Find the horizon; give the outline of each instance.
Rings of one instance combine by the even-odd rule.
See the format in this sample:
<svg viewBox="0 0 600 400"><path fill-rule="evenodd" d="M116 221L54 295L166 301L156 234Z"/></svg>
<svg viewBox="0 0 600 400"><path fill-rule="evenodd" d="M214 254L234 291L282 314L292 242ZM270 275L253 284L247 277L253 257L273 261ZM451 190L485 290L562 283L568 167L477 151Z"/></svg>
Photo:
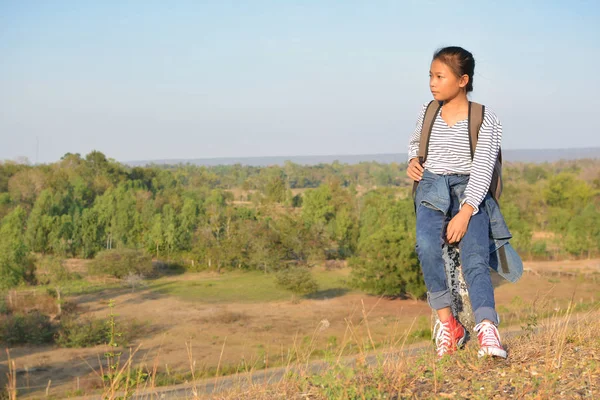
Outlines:
<svg viewBox="0 0 600 400"><path fill-rule="evenodd" d="M318 159L318 162L314 160L305 165L313 165L317 163L330 163L337 161L343 164L351 164L366 161L371 161L381 163L389 163L385 158L402 158L391 162L406 162L407 152L367 153L341 154L313 154L285 155L213 157L179 158L167 158L124 160L118 160L103 152L102 153L109 159L124 165L135 166L166 165L173 163L173 165L191 163L196 165L213 166L239 164L253 166L262 166L271 164L252 163L244 164L243 161L254 160L278 160L275 164L287 161L297 164L301 164L300 159ZM554 149L549 148L531 149L502 149L505 162L529 162L533 163L577 160L584 159L600 159L600 146L596 147L577 147ZM100 150L92 149L87 153L66 153L56 160L36 163L26 157L17 157L13 159L0 159L0 163L11 162L28 165L46 165L58 162L67 154L76 154L83 158L91 152ZM530 154L526 157L514 153L532 152L536 154ZM353 158L357 160L342 160ZM224 161L218 164L217 161ZM367 160L370 156L372 159Z"/></svg>
<svg viewBox="0 0 600 400"><path fill-rule="evenodd" d="M287 157L292 153L309 156L405 153L421 105L430 99L427 75L432 52L445 45L460 45L473 52L476 62L473 99L495 110L504 126L502 149L551 149L600 147L600 120L585 117L594 113L600 78L577 73L600 61L598 47L600 4L548 2L481 4L474 8L440 2L372 3L308 2L300 5L261 0L248 5L218 3L140 4L133 1L93 3L61 1L31 7L26 2L0 3L0 50L4 55L0 70L0 134L3 141L0 159L26 158L37 163L55 162L66 153L86 154L96 149L116 160ZM445 18L430 26L432 6ZM469 20L469 30L456 30L456 21Z"/></svg>

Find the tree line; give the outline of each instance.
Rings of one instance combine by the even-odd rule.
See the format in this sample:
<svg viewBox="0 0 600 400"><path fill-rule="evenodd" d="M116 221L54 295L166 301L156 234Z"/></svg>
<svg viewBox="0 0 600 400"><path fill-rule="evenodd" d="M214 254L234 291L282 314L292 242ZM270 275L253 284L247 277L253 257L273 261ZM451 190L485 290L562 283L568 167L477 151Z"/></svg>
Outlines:
<svg viewBox="0 0 600 400"><path fill-rule="evenodd" d="M353 285L367 291L380 294L423 296L424 287L414 249L414 210L410 193L411 183L405 175L406 164L366 162L352 165L337 163L305 166L287 162L282 166L258 167L237 165L208 167L189 165L130 167L109 159L102 152L94 151L84 156L67 153L59 162L33 166L11 162L0 163L0 285L7 287L18 285L33 273L31 253L69 257L92 258L101 251L109 249L139 249L157 259L179 262L189 270L259 270L269 273L296 266L311 266L331 259L347 261L352 270ZM594 257L600 252L600 162L595 159L547 164L510 164L504 167L505 188L501 208L514 235L513 243L525 258Z"/></svg>

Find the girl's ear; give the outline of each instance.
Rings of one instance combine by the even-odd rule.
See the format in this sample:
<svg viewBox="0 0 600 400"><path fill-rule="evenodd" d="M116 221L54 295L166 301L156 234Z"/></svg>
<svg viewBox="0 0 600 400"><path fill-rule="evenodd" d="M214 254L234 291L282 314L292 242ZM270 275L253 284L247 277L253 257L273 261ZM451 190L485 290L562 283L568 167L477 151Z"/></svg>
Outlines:
<svg viewBox="0 0 600 400"><path fill-rule="evenodd" d="M461 76L459 80L459 87L461 88L465 88L467 85L469 81L469 76L466 74L465 74Z"/></svg>

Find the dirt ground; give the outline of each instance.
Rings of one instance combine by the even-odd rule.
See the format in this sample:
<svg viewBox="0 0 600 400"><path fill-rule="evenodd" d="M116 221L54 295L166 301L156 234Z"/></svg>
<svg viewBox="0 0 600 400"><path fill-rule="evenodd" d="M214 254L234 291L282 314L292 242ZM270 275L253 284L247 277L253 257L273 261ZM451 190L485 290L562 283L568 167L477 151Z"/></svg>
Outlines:
<svg viewBox="0 0 600 400"><path fill-rule="evenodd" d="M235 304L218 305L187 301L145 290L139 290L134 293L126 289L115 289L95 294L79 296L71 299L82 313L105 320L109 312L108 298L114 299L119 320L135 320L146 324L144 338L131 344L140 347L135 356L135 361L151 365L156 364L161 372L190 371L187 346L191 345L192 358L196 368L237 365L243 360L251 365L258 360L268 360L269 364L285 361L289 350L295 347L306 350L312 340L317 348L323 349L334 339L339 346L347 336L353 343L371 340L362 313L366 313L371 338L375 343L400 341L407 330L429 327L430 309L424 301L389 299L354 293L322 300L303 300L297 303L289 301L257 304ZM517 284L499 284L496 289L496 301L498 306L514 307L517 302L525 306L543 302L561 307L572 297L577 302L590 302L600 297L600 288L593 273L600 272L600 260L525 263L526 273ZM10 354L18 370L18 387L37 388L42 394L50 382L50 393L79 389L85 390L100 386L100 381L96 374L107 347L101 346L85 349L65 349L52 346L10 348ZM6 353L0 356L0 375L3 379L7 370ZM349 336L349 327L354 328L356 340Z"/></svg>

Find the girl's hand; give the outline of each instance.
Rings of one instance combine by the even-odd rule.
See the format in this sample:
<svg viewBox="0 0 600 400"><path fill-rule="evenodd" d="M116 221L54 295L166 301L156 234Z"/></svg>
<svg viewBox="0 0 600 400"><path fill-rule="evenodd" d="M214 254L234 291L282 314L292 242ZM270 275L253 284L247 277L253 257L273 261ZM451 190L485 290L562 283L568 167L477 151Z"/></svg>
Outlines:
<svg viewBox="0 0 600 400"><path fill-rule="evenodd" d="M469 222L471 217L474 210L471 206L465 203L461 209L455 217L451 219L447 227L446 236L448 243L452 244L457 243L463 238L467 231Z"/></svg>
<svg viewBox="0 0 600 400"><path fill-rule="evenodd" d="M420 181L422 178L424 168L420 165L418 158L414 158L409 161L409 162L407 170L407 174L409 178L410 178L414 181Z"/></svg>

